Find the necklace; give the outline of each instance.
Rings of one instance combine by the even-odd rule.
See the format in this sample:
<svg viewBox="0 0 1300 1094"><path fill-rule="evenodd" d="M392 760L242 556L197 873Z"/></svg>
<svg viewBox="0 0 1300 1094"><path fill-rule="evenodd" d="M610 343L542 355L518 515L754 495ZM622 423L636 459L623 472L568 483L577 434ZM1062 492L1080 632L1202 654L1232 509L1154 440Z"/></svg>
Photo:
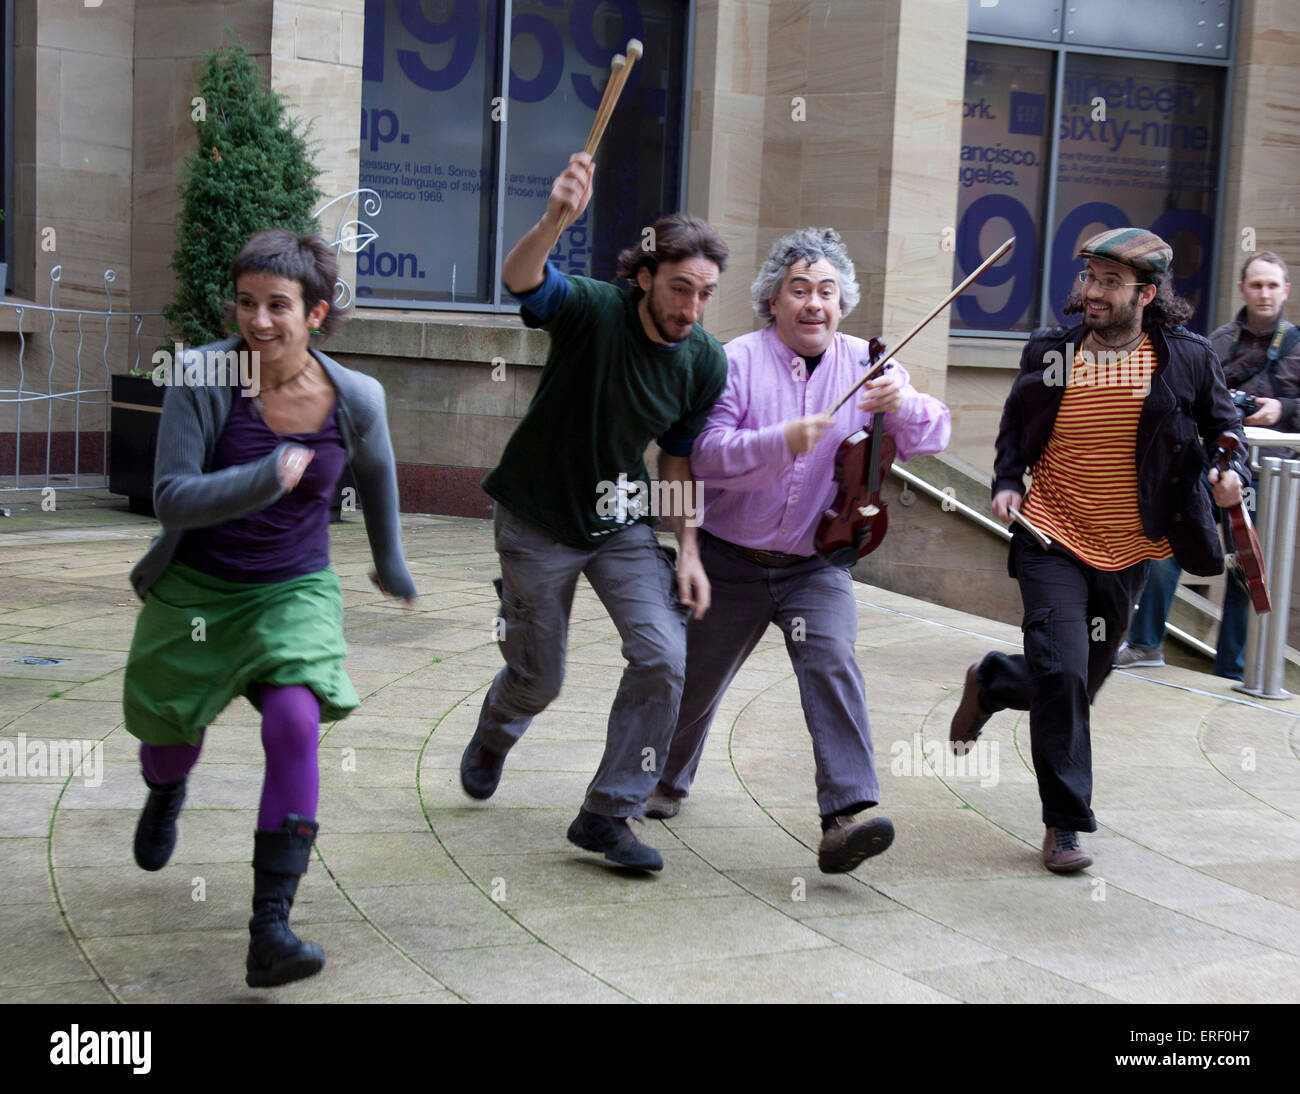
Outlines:
<svg viewBox="0 0 1300 1094"><path fill-rule="evenodd" d="M294 381L304 374L311 366L312 361L310 358L303 367L288 378L268 387L261 388L258 395L254 397L253 402L259 413L264 417L266 408L261 396L261 392L273 391L283 387Z"/></svg>
<svg viewBox="0 0 1300 1094"><path fill-rule="evenodd" d="M309 369L312 362L310 358L305 365L299 370L288 378L278 383L268 387L263 386L261 390L266 391L276 390L294 381Z"/></svg>
<svg viewBox="0 0 1300 1094"><path fill-rule="evenodd" d="M1137 343L1143 336L1145 332L1141 331L1134 337L1122 343L1113 345L1107 344L1098 337L1096 333L1090 331L1089 336L1095 345L1101 349L1112 352L1122 351L1127 348Z"/></svg>

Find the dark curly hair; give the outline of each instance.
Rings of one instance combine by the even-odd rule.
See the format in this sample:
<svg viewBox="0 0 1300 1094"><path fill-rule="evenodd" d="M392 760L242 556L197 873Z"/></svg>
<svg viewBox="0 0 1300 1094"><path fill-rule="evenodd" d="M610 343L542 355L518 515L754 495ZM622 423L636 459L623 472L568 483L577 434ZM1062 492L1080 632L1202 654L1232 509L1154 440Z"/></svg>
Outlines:
<svg viewBox="0 0 1300 1094"><path fill-rule="evenodd" d="M231 285L237 287L239 277L245 274L263 273L298 281L306 315L323 299L331 305L319 328L325 337L334 332L345 319L345 312L332 301L340 270L334 250L317 234L299 235L286 229L274 228L254 233L238 252L231 266ZM227 305L227 311L232 319L234 312L233 305Z"/></svg>
<svg viewBox="0 0 1300 1094"><path fill-rule="evenodd" d="M1159 274L1140 271L1133 271L1138 283L1134 288L1134 301L1148 283L1156 287L1158 295L1143 309L1142 326L1144 330L1159 328L1167 330L1186 324L1195 311L1193 305L1185 299L1177 296L1172 292L1172 278L1168 271ZM1081 289L1075 289L1070 295L1061 313L1067 315L1082 313L1085 307Z"/></svg>
<svg viewBox="0 0 1300 1094"><path fill-rule="evenodd" d="M702 219L677 212L661 218L652 227L649 240L654 246L646 247L645 242L623 250L618 257L618 276L630 282L637 296L643 295L637 281L639 269L646 268L653 276L661 263L679 261L694 257L702 257L714 262L721 272L725 270L730 250L716 229Z"/></svg>

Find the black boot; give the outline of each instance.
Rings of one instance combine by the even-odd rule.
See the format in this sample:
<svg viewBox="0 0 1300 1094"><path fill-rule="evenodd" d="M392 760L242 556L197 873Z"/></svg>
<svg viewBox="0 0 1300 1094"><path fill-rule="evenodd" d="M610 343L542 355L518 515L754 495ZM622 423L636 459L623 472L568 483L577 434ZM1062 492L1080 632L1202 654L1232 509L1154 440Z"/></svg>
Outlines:
<svg viewBox="0 0 1300 1094"><path fill-rule="evenodd" d="M177 842L176 822L186 797L186 779L166 784L157 784L147 781L149 794L139 819L134 839L134 857L140 868L149 871L158 871L168 862Z"/></svg>
<svg viewBox="0 0 1300 1094"><path fill-rule="evenodd" d="M291 813L285 819L281 830L255 830L253 915L249 922L250 936L246 982L251 987L272 987L314 975L323 968L325 961L322 949L317 945L300 941L288 927L288 918L300 877L305 874L318 827L315 821Z"/></svg>

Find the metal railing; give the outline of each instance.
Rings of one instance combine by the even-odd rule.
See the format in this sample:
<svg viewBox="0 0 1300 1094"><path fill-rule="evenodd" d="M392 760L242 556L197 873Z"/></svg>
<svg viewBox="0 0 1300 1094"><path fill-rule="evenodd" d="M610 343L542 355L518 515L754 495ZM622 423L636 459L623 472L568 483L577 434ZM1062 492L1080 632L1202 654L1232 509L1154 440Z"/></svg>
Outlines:
<svg viewBox="0 0 1300 1094"><path fill-rule="evenodd" d="M13 436L13 459L0 458L0 492L34 490L53 485L83 489L103 488L108 481L111 393L111 374L137 371L142 359L142 329L146 320L159 320L159 333L152 345L166 343L166 326L161 312L115 311L110 286L116 281L116 271L106 268L102 278L107 304L106 309L55 307L55 291L62 278L62 266L51 269L47 305L0 299L0 306L15 312L19 346L16 367L16 386L0 388L0 443ZM329 211L338 218L328 244L339 254L354 253L379 236L361 216L372 217L380 211L380 197L374 190L359 188L324 202L312 215L319 221ZM102 412L101 445L97 471L82 473L82 412ZM72 403L71 466L68 472L55 469L55 408L62 403ZM62 365L67 378L66 341L75 336L75 383L60 386L55 375ZM44 458L32 461L30 443L24 467L24 440L44 431ZM335 284L334 303L345 308L352 302L353 289L341 276ZM123 358L109 362L115 322L127 350ZM47 340L48 363L29 343L29 335L43 334ZM90 338L102 341L97 354L86 344L88 324L96 328ZM23 329L29 313L34 313L33 330ZM37 330L43 316L48 316L48 330ZM3 410L13 405L12 421ZM152 365L152 353L147 353L146 366Z"/></svg>
<svg viewBox="0 0 1300 1094"><path fill-rule="evenodd" d="M898 501L903 505L915 504L915 496L910 491L918 490L939 502L947 511L960 513L971 522L1007 541L1011 539L1011 529L954 497L948 490L943 490L900 465L894 464L888 470L903 481ZM1214 647L1166 620L1165 633L1207 657L1214 657ZM1257 440L1256 445L1286 443L1289 438L1300 447L1300 435L1275 434L1263 429L1247 431L1267 435ZM1286 639L1287 611L1278 612L1273 608L1282 621L1282 660L1286 659ZM1285 550L1287 571L1286 577L1287 589L1290 590L1291 547ZM1265 546L1265 559L1270 559L1277 553L1281 562L1281 553L1271 552ZM1287 698L1287 693L1283 694L1266 698ZM1296 529L1293 514L1289 528ZM1251 680L1248 660L1247 681ZM1270 590L1274 580L1270 575ZM1278 600L1276 595L1273 603L1277 606Z"/></svg>
<svg viewBox="0 0 1300 1094"><path fill-rule="evenodd" d="M917 489L939 501L946 511L956 511L978 525L1008 541L1013 537L1009 528L957 499L950 490L940 489L909 470L895 463L890 466L890 472L900 479L904 484L900 492L899 503L905 506L914 505L914 498L909 497L910 489Z"/></svg>
<svg viewBox="0 0 1300 1094"><path fill-rule="evenodd" d="M1251 447L1251 467L1256 476L1256 526L1265 563L1272 611L1264 617L1251 612L1247 635L1247 651L1243 682L1234 689L1264 699L1286 699L1291 697L1284 687L1297 517L1300 512L1300 459L1258 458L1259 449L1265 447L1300 449L1300 435L1248 426L1245 431Z"/></svg>
<svg viewBox="0 0 1300 1094"><path fill-rule="evenodd" d="M113 371L125 372L138 367L141 359L141 331L146 319L162 319L162 313L114 311L111 287L117 276L113 269L105 269L102 279L108 306L104 309L55 307L55 291L62 278L61 264L51 268L47 305L0 299L0 305L15 313L19 345L16 366L16 387L0 388L0 409L13 405L13 470L0 466L0 492L39 489L53 484L84 489L107 486L109 435L110 376ZM98 472L82 474L82 411L102 411L102 446ZM73 405L71 471L54 469L55 406L69 402ZM29 426L26 436L44 434L44 459L31 470L24 470L24 424ZM56 380L56 372L66 361L59 348L75 335L76 345L71 358L75 367L75 382L64 390ZM129 324L121 335L127 350L124 359L110 366L110 349L115 319ZM39 361L35 345L29 347L29 336L45 335L49 362ZM87 350L87 337L99 341L98 320L104 321L98 362L93 364L93 348ZM33 330L23 329L28 313L34 313ZM38 329L44 316L48 317L47 330ZM10 422L4 421L0 429L6 435ZM42 366L44 373L44 390L40 390ZM87 332L88 321L96 330Z"/></svg>

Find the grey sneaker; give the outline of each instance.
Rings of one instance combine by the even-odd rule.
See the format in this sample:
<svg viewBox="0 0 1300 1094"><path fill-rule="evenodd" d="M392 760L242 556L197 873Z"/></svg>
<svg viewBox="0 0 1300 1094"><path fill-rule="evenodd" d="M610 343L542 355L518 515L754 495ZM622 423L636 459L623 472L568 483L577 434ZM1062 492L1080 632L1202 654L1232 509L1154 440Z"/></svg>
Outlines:
<svg viewBox="0 0 1300 1094"><path fill-rule="evenodd" d="M656 786L646 801L645 817L652 819L668 819L676 816L680 810L681 804L681 799L666 794Z"/></svg>
<svg viewBox="0 0 1300 1094"><path fill-rule="evenodd" d="M1113 661L1113 667L1121 669L1143 667L1163 667L1165 663L1161 648L1147 649L1131 646L1125 642L1117 652Z"/></svg>

